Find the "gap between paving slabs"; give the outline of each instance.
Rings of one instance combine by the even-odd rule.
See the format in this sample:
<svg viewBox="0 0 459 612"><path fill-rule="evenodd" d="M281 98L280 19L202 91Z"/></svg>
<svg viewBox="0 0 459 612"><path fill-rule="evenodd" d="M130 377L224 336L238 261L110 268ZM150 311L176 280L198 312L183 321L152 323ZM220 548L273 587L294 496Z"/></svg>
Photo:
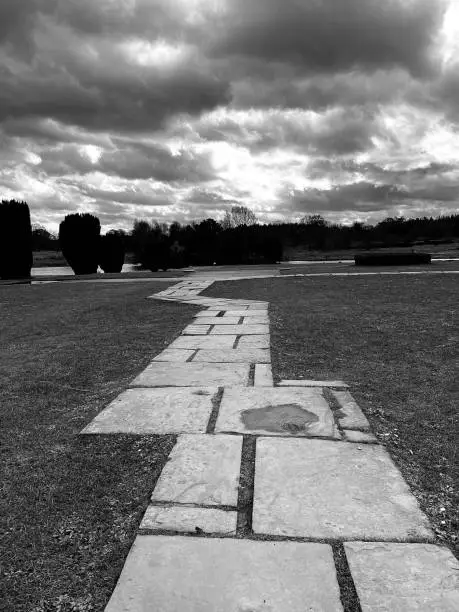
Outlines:
<svg viewBox="0 0 459 612"><path fill-rule="evenodd" d="M159 610L179 610L172 603L175 590L182 598L187 592L187 578L192 568L188 562L174 575L155 566L155 594L151 589L147 559L160 542L167 556L181 553L198 554L203 538L225 555L236 554L242 565L258 563L260 574L265 575L272 561L268 553L259 559L260 544L285 545L291 554L313 555L314 564L327 549L327 559L315 580L322 584L329 580L329 600L322 592L315 601L307 567L300 568L302 598L315 610L418 610L452 610L459 607L452 585L455 561L450 552L435 545L425 548L433 536L426 519L385 449L378 444L366 419L343 381L282 381L274 387L270 361L267 303L202 297L198 294L214 281L186 281L150 297L196 304L204 307L178 339L153 359L152 363L81 433L179 433L178 441L160 477L107 611L150 610L152 596ZM204 571L196 577L211 593L203 604L201 591L188 594L189 610L258 610L299 610L291 600L293 591L267 594L265 580L263 600L252 582L239 589L223 567L216 571L227 584L226 604L222 606ZM395 577L386 567L395 541L412 542L433 554L415 567L408 598L395 587L393 597L388 597ZM378 580L353 561L368 541L384 541L386 554L377 558L383 579ZM427 582L432 587L422 602L413 595L417 583ZM147 573L132 593L133 573ZM407 562L413 564L414 549L407 549ZM404 549L397 548L397 556L403 560ZM282 571L282 562L278 558L276 571ZM440 559L440 570L431 559ZM278 607L271 607L279 596Z"/></svg>

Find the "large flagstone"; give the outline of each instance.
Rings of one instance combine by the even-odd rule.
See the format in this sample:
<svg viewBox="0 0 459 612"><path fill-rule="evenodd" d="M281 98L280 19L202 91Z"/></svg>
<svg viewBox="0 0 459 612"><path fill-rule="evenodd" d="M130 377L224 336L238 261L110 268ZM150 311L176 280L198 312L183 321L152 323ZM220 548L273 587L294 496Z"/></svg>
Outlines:
<svg viewBox="0 0 459 612"><path fill-rule="evenodd" d="M255 366L254 382L254 386L257 387L261 386L264 387L274 387L271 365L267 364L257 363Z"/></svg>
<svg viewBox="0 0 459 612"><path fill-rule="evenodd" d="M169 346L170 349L209 349L232 348L237 337L236 335L231 335L229 336L181 336L172 342Z"/></svg>
<svg viewBox="0 0 459 612"><path fill-rule="evenodd" d="M135 389L128 389L111 402L81 433L88 434L105 434L122 433L145 434L162 434L182 432L205 432L212 409L212 400L218 391L216 387L172 388Z"/></svg>
<svg viewBox="0 0 459 612"><path fill-rule="evenodd" d="M239 348L235 349L207 349L199 350L193 358L193 362L225 363L233 363L237 362L248 363L270 363L271 361L270 353L269 349L262 349Z"/></svg>
<svg viewBox="0 0 459 612"><path fill-rule="evenodd" d="M212 364L191 362L171 364L166 362L153 362L131 383L132 387L168 387L210 386L247 386L248 382L250 365L243 363L216 363Z"/></svg>
<svg viewBox="0 0 459 612"><path fill-rule="evenodd" d="M339 404L341 409L338 413L340 425L344 428L349 430L356 429L369 430L370 426L368 421L349 391L332 391L333 396L335 397Z"/></svg>
<svg viewBox="0 0 459 612"><path fill-rule="evenodd" d="M194 351L193 349L182 349L166 348L154 358L154 361L175 362L185 362L193 355Z"/></svg>
<svg viewBox="0 0 459 612"><path fill-rule="evenodd" d="M151 530L172 531L195 533L198 531L206 533L216 533L228 535L236 535L237 517L237 511L231 511L223 510L216 508L209 508L186 506L164 506L150 505L146 511L139 529Z"/></svg>
<svg viewBox="0 0 459 612"><path fill-rule="evenodd" d="M242 444L242 438L238 436L190 435L181 435L178 440L162 472L151 498L154 501L177 503L185 503L216 506L237 506L238 489Z"/></svg>
<svg viewBox="0 0 459 612"><path fill-rule="evenodd" d="M224 391L215 430L221 432L236 432L246 434L265 434L281 436L315 436L340 438L335 423L333 415L325 399L319 390L313 389L293 389L258 386L236 389L227 388Z"/></svg>
<svg viewBox="0 0 459 612"><path fill-rule="evenodd" d="M251 541L228 538L201 538L182 536L145 535L136 537L106 612L306 612L342 612L339 592L331 547L325 544L311 543Z"/></svg>
<svg viewBox="0 0 459 612"><path fill-rule="evenodd" d="M448 549L430 544L402 543L348 542L344 546L363 612L457 612L459 608L459 563Z"/></svg>
<svg viewBox="0 0 459 612"><path fill-rule="evenodd" d="M210 335L230 334L243 335L256 335L269 334L269 326L261 324L255 325L248 324L230 325L226 325L223 324L219 325L214 325L210 332Z"/></svg>
<svg viewBox="0 0 459 612"><path fill-rule="evenodd" d="M222 317L212 317L197 317L196 321L198 325L238 325L240 317L230 317L226 318Z"/></svg>
<svg viewBox="0 0 459 612"><path fill-rule="evenodd" d="M270 348L270 337L268 333L261 335L247 335L241 337L238 344L238 348L246 348L250 347L255 348ZM219 337L223 338L226 336L221 336Z"/></svg>
<svg viewBox="0 0 459 612"><path fill-rule="evenodd" d="M300 439L262 438L257 441L253 518L253 528L255 533L322 538L359 538L373 540L405 540L413 538L431 538L432 534L427 519L420 509L416 500L386 451L379 445L358 445L345 442Z"/></svg>

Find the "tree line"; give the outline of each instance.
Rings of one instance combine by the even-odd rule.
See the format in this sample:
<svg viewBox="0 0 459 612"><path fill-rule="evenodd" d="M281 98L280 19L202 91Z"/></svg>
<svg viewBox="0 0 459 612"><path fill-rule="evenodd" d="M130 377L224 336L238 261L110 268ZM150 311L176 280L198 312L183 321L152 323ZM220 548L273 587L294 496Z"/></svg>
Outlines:
<svg viewBox="0 0 459 612"><path fill-rule="evenodd" d="M349 249L368 250L383 247L401 247L450 242L459 239L459 214L435 218L429 217L406 219L402 217L388 218L374 225L359 223L347 225L329 223L321 215L309 215L294 223L260 224L253 211L243 206L233 206L220 223L210 218L185 224L174 222L168 225L146 220L136 220L131 231L113 230L101 237L99 219L91 214L70 214L60 223L58 236L53 235L41 226L31 227L29 209L27 203L11 200L0 203L0 278L29 277L33 259L32 252L40 250L60 250L76 274L95 273L99 266L106 272L121 272L126 252L132 253L134 262L143 268L152 270L176 268L192 265L257 264L274 263L282 260L284 251L288 247L325 251Z"/></svg>

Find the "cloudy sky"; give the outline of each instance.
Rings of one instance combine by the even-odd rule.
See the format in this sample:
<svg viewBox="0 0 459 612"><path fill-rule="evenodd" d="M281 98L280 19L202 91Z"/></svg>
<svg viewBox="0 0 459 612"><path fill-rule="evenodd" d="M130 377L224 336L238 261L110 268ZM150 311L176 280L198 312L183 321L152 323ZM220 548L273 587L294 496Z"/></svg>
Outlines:
<svg viewBox="0 0 459 612"><path fill-rule="evenodd" d="M0 0L0 198L25 199L30 205L33 221L55 231L66 213L86 211L98 215L104 228L130 228L135 218L181 222L208 217L220 218L234 203L251 207L262 221L295 220L317 212L333 222L376 221L389 215L439 215L459 212L459 0Z"/></svg>

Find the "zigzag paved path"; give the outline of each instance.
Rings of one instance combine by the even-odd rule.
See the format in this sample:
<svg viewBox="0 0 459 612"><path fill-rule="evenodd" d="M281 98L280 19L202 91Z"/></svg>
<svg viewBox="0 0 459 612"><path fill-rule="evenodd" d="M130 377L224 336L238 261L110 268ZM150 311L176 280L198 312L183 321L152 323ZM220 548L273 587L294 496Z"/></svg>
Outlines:
<svg viewBox="0 0 459 612"><path fill-rule="evenodd" d="M271 367L268 304L264 302L211 298L198 295L215 279L185 280L151 297L202 306L192 323L132 381L131 385L87 426L82 434L178 434L178 440L159 479L106 612L285 612L358 610L369 611L458 611L457 561L447 549L433 544L433 535L426 518L396 467L370 430L369 424L344 381L282 381L274 385Z"/></svg>

